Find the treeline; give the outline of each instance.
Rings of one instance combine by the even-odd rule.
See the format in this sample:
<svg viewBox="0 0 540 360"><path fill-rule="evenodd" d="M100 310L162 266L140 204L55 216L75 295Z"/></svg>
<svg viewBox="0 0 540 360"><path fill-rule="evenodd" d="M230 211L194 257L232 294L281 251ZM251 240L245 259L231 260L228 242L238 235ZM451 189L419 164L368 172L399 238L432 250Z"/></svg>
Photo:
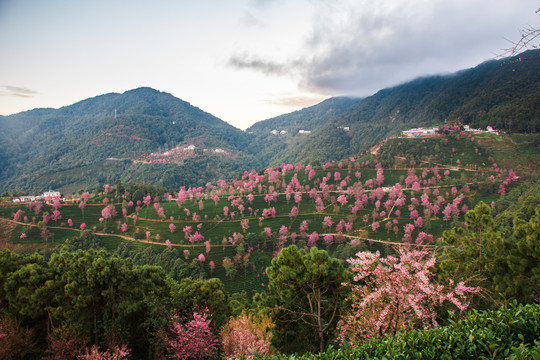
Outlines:
<svg viewBox="0 0 540 360"><path fill-rule="evenodd" d="M2 358L25 359L37 359L48 353L51 358L74 358L73 354L80 353L90 344L109 349L123 345L127 346L135 358L162 358L166 352L167 332L174 322L173 317L185 318L192 314L193 310L206 309L213 315L212 329L219 329L226 322L231 311L223 285L218 279L202 280L188 277L177 283L166 275L161 267L134 265L130 259L125 259L102 250L80 250L72 252L65 249L52 255L48 261L41 255L24 256L15 254L7 250L0 253L0 265L3 271L0 277L1 334L0 341Z"/></svg>
<svg viewBox="0 0 540 360"><path fill-rule="evenodd" d="M471 302L478 309L490 309L510 300L525 303L533 302L539 291L540 255L537 245L540 233L540 209L537 185L519 196L520 205L493 217L489 206L480 203L465 215L465 227L457 227L444 233L441 252L433 252L421 247L403 246L384 258L379 252L359 252L346 263L315 247L308 251L292 245L283 249L272 261L264 273L268 278L268 291L258 292L252 298L246 293L228 294L219 278L205 279L200 258L187 263L173 248L160 251L119 248L114 255L98 248L96 238L88 233L71 241L59 251L46 255L19 255L7 250L0 253L0 345L4 356L15 359L60 358L67 359L93 352L124 352L134 358L191 358L186 349L199 353L199 358L246 356L252 349L261 354L325 351L330 344L344 347L319 355L323 358L355 357L365 353L371 356L406 356L420 352L429 358L458 349L467 357L491 351L493 357L536 353L538 307L519 308L519 313L501 311L479 317L474 313L462 322L455 322ZM409 332L432 327L437 323L451 326L427 332ZM497 329L475 325L490 322L490 318L497 319ZM185 340L195 336L205 340L195 346ZM512 318L512 327L503 324ZM243 344L241 349L232 343Z"/></svg>

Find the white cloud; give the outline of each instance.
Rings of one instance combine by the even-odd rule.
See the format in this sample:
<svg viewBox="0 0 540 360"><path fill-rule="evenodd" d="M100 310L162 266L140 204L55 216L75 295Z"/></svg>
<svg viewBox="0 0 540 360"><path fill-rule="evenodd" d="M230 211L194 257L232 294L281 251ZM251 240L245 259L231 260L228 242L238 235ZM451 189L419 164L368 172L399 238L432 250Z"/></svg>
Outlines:
<svg viewBox="0 0 540 360"><path fill-rule="evenodd" d="M515 2L476 0L445 1L439 0L396 0L362 1L311 2L315 8L310 36L305 39L297 54L290 54L287 60L270 60L256 54L234 54L228 64L239 69L249 69L271 75L298 77L299 88L312 92L331 95L335 94L368 95L382 88L400 83L422 75L451 72L475 65L494 56L505 44L503 38L534 14L534 1L527 1L527 7L522 2L518 8Z"/></svg>

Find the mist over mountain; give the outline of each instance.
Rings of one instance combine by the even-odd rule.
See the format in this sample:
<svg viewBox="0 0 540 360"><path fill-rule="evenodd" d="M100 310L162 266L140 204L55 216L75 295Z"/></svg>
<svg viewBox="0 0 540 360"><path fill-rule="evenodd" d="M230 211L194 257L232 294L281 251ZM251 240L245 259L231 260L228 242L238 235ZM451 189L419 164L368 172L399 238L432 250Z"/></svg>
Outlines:
<svg viewBox="0 0 540 360"><path fill-rule="evenodd" d="M514 57L489 61L472 68L452 74L423 77L391 88L384 89L371 96L360 99L333 98L306 109L259 122L246 130L255 136L257 144L266 141L272 145L258 153L270 164L335 160L360 152L389 135L395 135L408 128L424 126L436 126L445 122L458 122L479 128L484 128L489 125L505 131L535 133L540 132L540 51L531 50ZM281 135L272 135L271 130L277 130Z"/></svg>
<svg viewBox="0 0 540 360"><path fill-rule="evenodd" d="M334 97L310 107L256 123L245 132L194 106L169 94L149 88L138 88L121 94L113 93L98 96L58 109L36 109L0 118L0 191L42 191L50 187L70 192L120 180L124 182L148 182L174 189L180 186L202 186L219 178L230 179L242 171L288 162L314 163L340 159L363 151L376 142L409 128L456 122L482 128L488 125L505 131L535 133L540 132L540 51L530 50L515 57L485 62L476 67L452 74L423 77L391 88L384 89L366 98Z"/></svg>

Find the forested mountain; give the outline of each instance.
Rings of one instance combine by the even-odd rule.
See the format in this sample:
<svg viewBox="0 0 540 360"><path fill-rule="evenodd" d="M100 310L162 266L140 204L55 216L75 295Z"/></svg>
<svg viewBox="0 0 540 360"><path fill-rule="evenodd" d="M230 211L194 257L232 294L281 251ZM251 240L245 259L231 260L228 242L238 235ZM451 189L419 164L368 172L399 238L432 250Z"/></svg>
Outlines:
<svg viewBox="0 0 540 360"><path fill-rule="evenodd" d="M112 183L116 180L154 183L173 189L183 186L200 186L219 178L230 179L242 171L287 162L318 163L341 159L361 152L382 139L411 127L430 126L456 122L482 128L490 125L498 129L514 132L540 133L540 51L532 50L511 58L490 61L454 74L423 77L401 85L384 89L364 99L342 97L332 98L308 108L256 123L244 132L172 95L148 88L140 88L120 94L113 93L99 96L59 109L38 109L0 118L0 191L42 191L50 187L69 193L76 190L93 188L99 184Z"/></svg>
<svg viewBox="0 0 540 360"><path fill-rule="evenodd" d="M258 143L268 141L272 145L260 150L260 155L271 164L300 161L305 162L336 160L363 151L370 145L388 136L412 127L435 126L445 122L458 122L480 128L490 125L498 129L516 132L536 133L540 131L540 51L530 50L515 57L485 62L474 68L461 71L454 74L423 77L395 87L384 89L369 97L362 99L351 99L335 98L303 110L257 123L247 130L255 135ZM271 135L270 130L288 130L285 135ZM311 131L311 134L299 134L299 129Z"/></svg>
<svg viewBox="0 0 540 360"><path fill-rule="evenodd" d="M140 88L120 94L112 93L85 100L59 109L38 109L0 118L0 150L2 170L0 177L2 190L27 190L39 191L49 187L67 189L80 189L94 187L99 183L112 182L116 180L157 182L170 187L180 185L201 185L220 176L229 177L246 167L251 168L260 164L243 151L250 142L246 133L203 111L171 95L148 88Z"/></svg>

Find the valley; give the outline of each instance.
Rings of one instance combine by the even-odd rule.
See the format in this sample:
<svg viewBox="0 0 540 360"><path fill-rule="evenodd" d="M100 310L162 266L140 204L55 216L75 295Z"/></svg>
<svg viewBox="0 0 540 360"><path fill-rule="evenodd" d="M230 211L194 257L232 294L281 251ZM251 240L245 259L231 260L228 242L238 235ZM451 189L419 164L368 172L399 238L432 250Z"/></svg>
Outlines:
<svg viewBox="0 0 540 360"><path fill-rule="evenodd" d="M282 358L440 357L444 354L460 354L466 358L503 354L533 358L538 352L539 307L540 161L538 52L522 53L525 63L498 59L452 75L423 78L381 91L366 99L332 98L314 106L257 123L244 132L171 95L149 88L99 96L59 109L40 109L0 118L0 190L0 355L37 359L47 354L74 359L90 352L140 359L191 358L200 351L200 358L227 358L229 343L247 342L256 360L275 356ZM506 92L517 81L524 82L526 91ZM49 190L42 198L29 198Z"/></svg>

